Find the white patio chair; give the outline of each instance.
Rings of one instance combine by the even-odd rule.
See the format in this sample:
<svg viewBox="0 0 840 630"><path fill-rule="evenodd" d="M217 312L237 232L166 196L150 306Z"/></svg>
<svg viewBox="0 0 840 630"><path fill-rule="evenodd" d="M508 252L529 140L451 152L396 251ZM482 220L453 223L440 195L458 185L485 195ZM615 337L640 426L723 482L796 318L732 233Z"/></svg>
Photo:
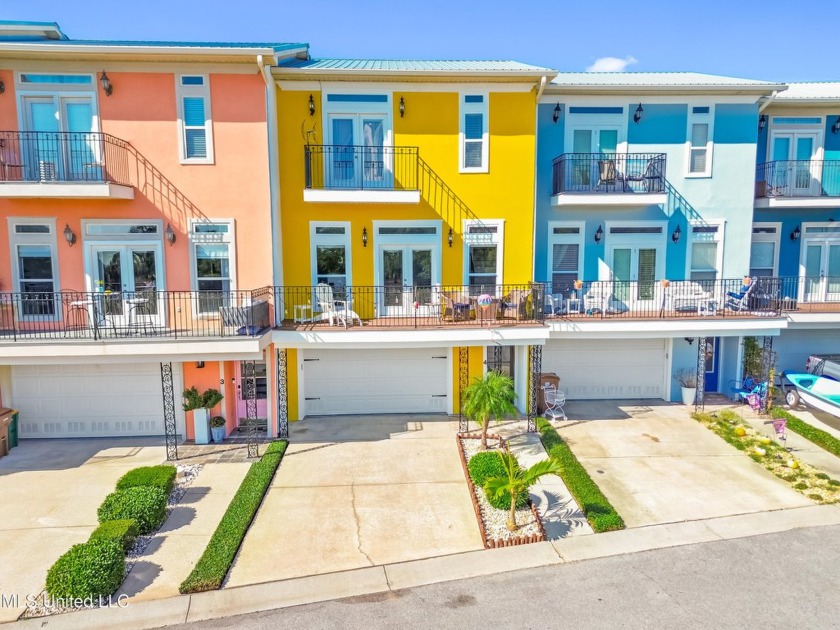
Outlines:
<svg viewBox="0 0 840 630"><path fill-rule="evenodd" d="M348 309L348 304L347 300L335 300L332 287L323 283L319 283L315 288L315 294L316 302L321 313L321 320L328 319L331 326L337 323L347 328L349 318L351 325L355 319L361 324L361 320L358 314L353 311Z"/></svg>
<svg viewBox="0 0 840 630"><path fill-rule="evenodd" d="M565 420L568 419L563 408L566 401L566 397L565 392L558 390L552 383L546 383L543 385L544 393L544 399L546 408L545 413L545 417L554 420L561 418Z"/></svg>

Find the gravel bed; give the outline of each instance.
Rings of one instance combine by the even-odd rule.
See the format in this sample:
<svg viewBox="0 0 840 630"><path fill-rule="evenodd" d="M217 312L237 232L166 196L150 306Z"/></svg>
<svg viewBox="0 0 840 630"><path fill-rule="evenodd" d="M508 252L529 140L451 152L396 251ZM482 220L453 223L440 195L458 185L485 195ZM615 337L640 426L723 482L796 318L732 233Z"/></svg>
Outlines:
<svg viewBox="0 0 840 630"><path fill-rule="evenodd" d="M502 510L494 508L488 501L482 487L474 486L475 494L481 513L486 535L488 540L501 541L528 536L541 533L540 527L529 506L516 511L516 521L519 526L515 532L508 531L507 524L509 510ZM467 463L470 458L480 451L480 439L462 438L460 441ZM488 438L488 450L497 450L499 446L499 440Z"/></svg>
<svg viewBox="0 0 840 630"><path fill-rule="evenodd" d="M202 465L176 465L177 472L175 483L168 499L167 519L172 508L178 504L185 494L187 489L194 481L202 469ZM51 601L47 593L44 589L32 602L27 604L27 610L21 615L21 619L28 618L49 616L82 609L88 607L77 607L61 606ZM133 546L126 553L125 577L130 572L152 540L157 530L147 535L138 536ZM118 605L117 598L111 599L105 598L101 601L101 606Z"/></svg>

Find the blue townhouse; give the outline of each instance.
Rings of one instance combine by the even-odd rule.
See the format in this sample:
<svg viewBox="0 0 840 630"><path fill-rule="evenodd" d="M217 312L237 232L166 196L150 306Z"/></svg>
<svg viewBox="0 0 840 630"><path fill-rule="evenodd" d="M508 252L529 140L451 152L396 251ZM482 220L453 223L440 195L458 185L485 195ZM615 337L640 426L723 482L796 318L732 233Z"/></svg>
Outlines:
<svg viewBox="0 0 840 630"><path fill-rule="evenodd" d="M679 401L682 393L674 374L681 369L693 369L702 375L701 390L725 393L743 374L745 339L754 337L764 349L791 327L791 311L800 304L782 274L797 276L798 249L785 267L755 267L767 252L755 248L754 206L759 203L754 165L767 149L762 143L773 126L771 108L782 107L785 84L692 73L561 73L539 93L536 167L535 238L535 279L549 286L546 313L551 335L543 351L542 370L558 373L569 399L650 398ZM795 207L778 220L778 235L803 222L800 230L810 229L809 221L828 221L832 210ZM780 210L755 207L757 221ZM785 235L783 257L795 246ZM814 127L826 128L825 114Z"/></svg>
<svg viewBox="0 0 840 630"><path fill-rule="evenodd" d="M750 273L759 276L776 276L780 278L780 292L787 308L788 324L775 344L780 369L801 370L809 354L816 353L840 353L840 317L837 312L840 299L840 82L827 83L790 83L787 89L764 99L760 106L754 213L751 241Z"/></svg>

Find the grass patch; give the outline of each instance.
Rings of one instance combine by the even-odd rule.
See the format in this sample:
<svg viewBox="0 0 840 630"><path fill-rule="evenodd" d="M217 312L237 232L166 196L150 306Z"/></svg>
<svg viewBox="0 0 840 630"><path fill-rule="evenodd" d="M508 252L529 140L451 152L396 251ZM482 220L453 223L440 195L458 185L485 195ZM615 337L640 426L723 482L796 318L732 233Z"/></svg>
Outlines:
<svg viewBox="0 0 840 630"><path fill-rule="evenodd" d="M801 493L813 500L822 503L835 503L840 501L840 487L831 483L829 476L814 467L799 461L780 444L748 425L737 413L727 409L716 413L701 412L692 414L693 418L704 425L734 447L744 452L754 461ZM789 420L787 426L792 426Z"/></svg>
<svg viewBox="0 0 840 630"><path fill-rule="evenodd" d="M597 486L566 443L554 428L551 423L543 418L537 418L537 427L544 447L550 457L561 464L563 471L561 475L562 479L596 533L624 529L625 525L623 520Z"/></svg>
<svg viewBox="0 0 840 630"><path fill-rule="evenodd" d="M785 418L787 421L786 425L788 429L798 434L820 447L836 456L840 457L840 440L834 436L805 422L788 411L779 407L772 407L770 411L771 418Z"/></svg>
<svg viewBox="0 0 840 630"><path fill-rule="evenodd" d="M287 448L288 442L278 441L270 444L260 460L252 464L221 520L201 557L191 573L178 588L182 594L219 589L235 558L237 552L270 484Z"/></svg>

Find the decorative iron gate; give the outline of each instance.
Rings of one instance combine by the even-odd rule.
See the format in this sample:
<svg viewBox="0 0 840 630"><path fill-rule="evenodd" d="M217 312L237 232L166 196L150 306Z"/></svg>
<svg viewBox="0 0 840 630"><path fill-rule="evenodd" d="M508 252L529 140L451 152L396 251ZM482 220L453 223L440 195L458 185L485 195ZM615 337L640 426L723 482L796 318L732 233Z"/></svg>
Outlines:
<svg viewBox="0 0 840 630"><path fill-rule="evenodd" d="M244 381L244 395L246 406L246 429L248 457L253 458L259 457L259 444L257 422L256 376L256 361L242 361L242 369Z"/></svg>
<svg viewBox="0 0 840 630"><path fill-rule="evenodd" d="M468 420L463 413L463 396L465 391L469 384L469 347L458 347L459 357L459 398L458 402L459 408L459 432L468 432Z"/></svg>
<svg viewBox="0 0 840 630"><path fill-rule="evenodd" d="M536 345L532 345L529 349L530 368L529 371L529 397L527 427L527 432L532 432L536 431L536 421L540 378L542 357L542 346Z"/></svg>
<svg viewBox="0 0 840 630"><path fill-rule="evenodd" d="M288 392L287 369L287 353L286 349L277 349L277 368L276 372L277 392L277 407L278 437L288 439L289 435L288 410Z"/></svg>

